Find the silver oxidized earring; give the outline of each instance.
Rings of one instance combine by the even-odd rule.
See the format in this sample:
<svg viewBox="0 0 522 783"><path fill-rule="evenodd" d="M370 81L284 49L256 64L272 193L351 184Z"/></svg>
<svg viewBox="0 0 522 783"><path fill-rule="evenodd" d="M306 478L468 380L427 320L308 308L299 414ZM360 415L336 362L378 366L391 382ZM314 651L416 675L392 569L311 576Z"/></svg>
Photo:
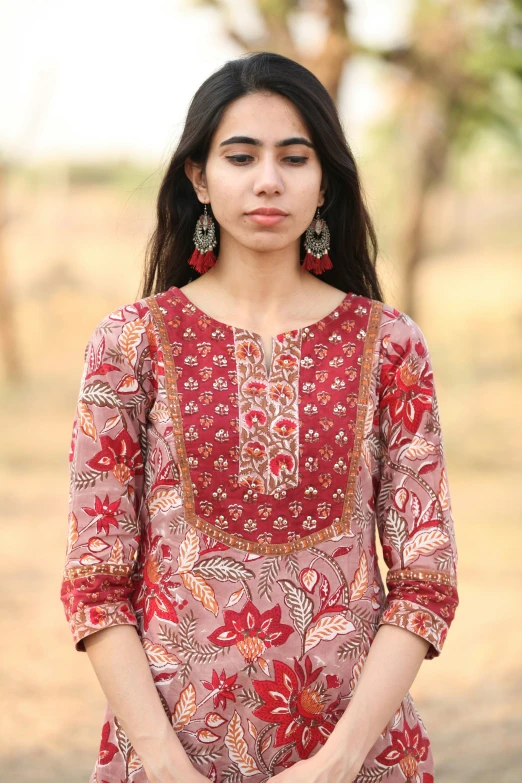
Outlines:
<svg viewBox="0 0 522 783"><path fill-rule="evenodd" d="M305 270L319 274L334 267L328 254L330 247L330 232L325 220L319 216L319 206L316 215L309 226L306 232L305 241L306 254L302 266Z"/></svg>
<svg viewBox="0 0 522 783"><path fill-rule="evenodd" d="M191 257L188 262L198 273L202 274L214 266L217 260L213 250L217 243L215 228L215 224L211 216L207 214L207 206L205 203L204 208L204 213L198 218L193 238L195 245L195 249Z"/></svg>

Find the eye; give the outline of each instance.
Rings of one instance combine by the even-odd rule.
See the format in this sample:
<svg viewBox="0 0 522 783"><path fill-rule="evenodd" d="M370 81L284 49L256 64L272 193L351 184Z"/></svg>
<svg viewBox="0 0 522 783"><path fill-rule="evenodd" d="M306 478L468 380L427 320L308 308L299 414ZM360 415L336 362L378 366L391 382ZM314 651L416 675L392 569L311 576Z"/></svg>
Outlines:
<svg viewBox="0 0 522 783"><path fill-rule="evenodd" d="M283 160L291 161L290 165L296 166L304 164L308 159L306 156L286 156ZM229 160L233 161L239 165L243 165L244 159L247 158L253 159L251 155L242 154L240 155L224 156ZM243 159L242 162L238 159Z"/></svg>

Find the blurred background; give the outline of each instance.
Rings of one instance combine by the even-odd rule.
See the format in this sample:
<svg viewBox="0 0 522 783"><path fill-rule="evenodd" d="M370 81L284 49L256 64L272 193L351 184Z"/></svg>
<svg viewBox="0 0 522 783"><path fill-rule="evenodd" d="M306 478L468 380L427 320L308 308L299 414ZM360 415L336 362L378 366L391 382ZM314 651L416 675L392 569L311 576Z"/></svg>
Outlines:
<svg viewBox="0 0 522 783"><path fill-rule="evenodd" d="M348 140L357 160L380 244L379 270L388 303L408 313L422 328L432 355L444 437L458 547L460 605L441 658L424 663L411 691L433 743L437 783L519 783L522 779L522 625L520 621L522 528L520 504L522 353L522 4L520 0L321 0L147 0L92 0L89 4L59 0L0 0L0 346L1 506L4 582L2 593L2 688L8 700L0 714L0 779L14 783L86 783L97 755L104 698L86 655L75 652L59 598L67 528L68 452L85 345L96 323L114 308L138 299L145 244L153 228L157 187L182 128L188 102L200 83L227 60L250 50L272 50L296 59L315 72L337 101Z"/></svg>

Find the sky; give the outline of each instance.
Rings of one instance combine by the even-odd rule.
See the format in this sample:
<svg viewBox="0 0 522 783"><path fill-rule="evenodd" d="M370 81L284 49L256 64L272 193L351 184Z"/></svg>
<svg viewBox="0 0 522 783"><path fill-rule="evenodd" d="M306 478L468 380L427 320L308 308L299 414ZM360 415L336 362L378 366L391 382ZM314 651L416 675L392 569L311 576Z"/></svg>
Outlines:
<svg viewBox="0 0 522 783"><path fill-rule="evenodd" d="M165 160L170 154L181 131L189 101L201 82L227 60L239 56L243 50L229 40L223 29L220 13L209 7L196 8L187 0L92 0L88 3L65 0L0 0L0 155L32 163L66 159L87 160L126 157L145 162ZM410 0L352 0L352 31L362 41L377 44L396 43L406 37ZM349 130L355 137L368 122L386 108L386 99L377 67L361 58L350 68L344 83L340 108L349 107ZM259 22L250 0L228 0L232 17L240 30L254 33ZM319 43L321 32L316 20L304 15L294 31L301 45L312 48Z"/></svg>

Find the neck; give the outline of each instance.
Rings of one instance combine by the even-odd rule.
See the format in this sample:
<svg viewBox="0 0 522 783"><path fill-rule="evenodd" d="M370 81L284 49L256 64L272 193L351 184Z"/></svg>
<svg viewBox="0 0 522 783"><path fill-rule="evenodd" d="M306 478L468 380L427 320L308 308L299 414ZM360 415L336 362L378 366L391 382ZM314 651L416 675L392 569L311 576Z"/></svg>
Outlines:
<svg viewBox="0 0 522 783"><path fill-rule="evenodd" d="M219 303L219 311L227 313L239 323L257 323L260 327L274 319L291 320L301 316L306 317L314 303L320 281L301 267L299 257L299 244L270 253L257 252L240 245L230 248L221 244L217 264L195 282L210 300Z"/></svg>

